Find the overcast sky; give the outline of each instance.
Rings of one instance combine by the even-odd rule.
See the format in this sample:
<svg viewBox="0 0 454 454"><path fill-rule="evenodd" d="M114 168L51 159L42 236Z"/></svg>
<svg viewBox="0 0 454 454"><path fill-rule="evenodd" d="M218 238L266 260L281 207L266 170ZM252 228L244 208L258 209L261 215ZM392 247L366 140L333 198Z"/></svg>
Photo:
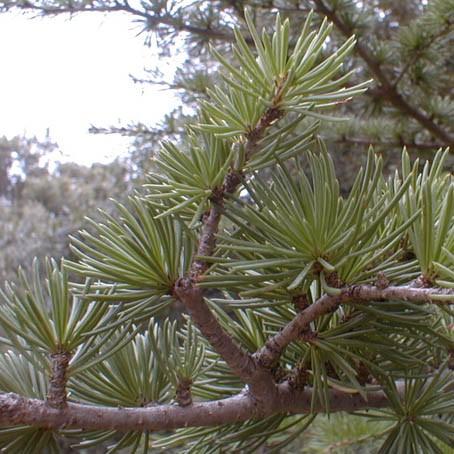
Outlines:
<svg viewBox="0 0 454 454"><path fill-rule="evenodd" d="M58 142L65 160L73 160L80 163L89 164L96 161L107 162L126 151L129 139L116 136L93 135L88 133L89 125L106 126L124 124L134 120L152 124L158 121L177 102L171 93L153 87L134 84L128 75L143 76L143 68L152 66L158 62L155 51L145 46L143 36L136 36L139 30L130 16L119 14L100 15L96 14L79 15L71 20L61 17L32 19L18 14L1 14L0 19L0 60L2 68L0 72L0 135L12 136L22 134L44 136L48 127L52 139Z"/></svg>

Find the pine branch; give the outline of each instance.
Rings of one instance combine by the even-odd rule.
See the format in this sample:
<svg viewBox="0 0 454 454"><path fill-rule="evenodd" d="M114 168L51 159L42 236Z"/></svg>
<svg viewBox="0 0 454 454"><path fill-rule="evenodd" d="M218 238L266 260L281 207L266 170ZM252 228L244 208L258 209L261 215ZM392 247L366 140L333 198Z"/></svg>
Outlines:
<svg viewBox="0 0 454 454"><path fill-rule="evenodd" d="M32 1L24 0L19 3L14 1L3 3L2 9L6 11L15 8L38 12L43 15L74 14L85 12L100 12L104 13L109 12L125 12L141 18L145 20L148 29L152 30L162 25L172 28L176 32L185 32L208 39L224 42L234 42L235 38L232 32L216 29L199 27L175 18L169 14L163 15L151 14L144 10L140 10L131 6L127 0L112 2L112 5L76 5L69 3L64 6L45 6L33 3ZM310 13L310 8L287 8L279 5L279 10L289 13ZM232 6L240 17L244 17L244 11L233 4L237 3L232 1ZM256 4L258 5L250 5L255 8L269 9L276 8L268 6ZM249 37L244 37L247 43L253 46L253 40Z"/></svg>
<svg viewBox="0 0 454 454"><path fill-rule="evenodd" d="M82 427L86 430L114 430L122 432L135 431L162 431L185 427L206 427L245 421L254 418L261 418L281 413L307 414L311 412L312 388L296 391L287 384L283 384L278 387L279 398L272 400L272 404L258 411L255 399L248 393L243 393L221 400L197 403L186 406L164 405L136 408L131 408L92 406L69 402L65 408L54 408L47 405L45 401L26 398L12 393L0 394L0 425L28 425L49 429L78 428ZM371 391L366 393L367 401L360 394L352 394L336 390L329 390L330 412L343 411L355 411L368 408L384 408L390 405L384 391ZM324 408L319 404L313 409L317 412L326 412ZM404 390L403 384L399 384L399 390L402 394Z"/></svg>
<svg viewBox="0 0 454 454"><path fill-rule="evenodd" d="M196 281L190 277L179 279L174 290L175 294L184 305L195 324L214 349L225 361L234 374L246 383L252 386L257 385L258 389L264 386L268 387L272 386L271 376L267 379L267 374L260 374L250 354L241 349L231 336L225 331L207 304L204 300L203 290L196 286Z"/></svg>
<svg viewBox="0 0 454 454"><path fill-rule="evenodd" d="M410 104L398 91L396 86L389 79L369 48L360 41L356 42L356 50L359 56L363 59L371 73L373 74L382 87L382 96L398 109L416 120L419 124L432 133L433 136L443 141L444 146L454 144L454 138L446 131L423 112ZM344 36L350 37L354 32L336 13L325 5L323 0L314 0L317 11L329 18Z"/></svg>
<svg viewBox="0 0 454 454"><path fill-rule="evenodd" d="M410 301L417 303L448 304L454 304L454 289L417 288L409 286L396 287L392 286L383 288L367 285L359 285L340 289L339 295L324 295L314 303L296 315L294 319L266 342L265 346L254 355L262 366L269 368L274 366L285 348L293 341L300 337L301 333L308 327L311 322L324 315L334 311L342 304L361 304L369 301L392 300Z"/></svg>
<svg viewBox="0 0 454 454"><path fill-rule="evenodd" d="M67 401L66 395L67 368L71 355L63 350L77 352L80 345L84 345L85 336L100 331L91 327L92 320L95 326L106 319L91 318L86 324L90 329L64 347L61 340L69 336L58 331L57 341L48 334L54 326L47 323L48 313L44 298L36 298L43 301L40 314L42 338L35 341L35 347L45 345L46 351L59 353L52 355L52 374L47 399L39 400L18 396L17 394L0 394L0 426L29 425L33 427L60 430L62 428L76 428L84 430L117 430L122 432L135 432L141 438L140 432L172 430L175 428L220 426L274 415L325 413L329 408L330 411L355 411L364 408L391 407L395 409L401 398L406 404L415 394L407 380L404 382L395 382L396 377L385 379L383 390L364 384L363 363L342 365L341 369L346 372L347 384L331 382L332 373L323 372L325 362L332 368L336 366L323 358L312 364L313 388L306 386L306 380L292 380L291 373L301 371L299 362L290 370L292 363L285 366L290 374L285 373L278 378L279 373L274 374L271 370L279 360L283 351L294 339L311 340L318 332L311 330L310 323L323 316L338 309L341 304L360 305L370 301L410 301L415 303L454 304L454 289L437 289L407 284L407 286L389 286L384 274L376 281L376 285L355 285L343 288L333 288L342 285L337 283L340 279L333 279L327 283L323 273L320 272L321 285L329 293L310 305L302 297L294 302L300 312L262 347L253 355L243 349L222 325L231 321L220 312L214 312L205 301L204 284L213 276L206 277L216 249L216 238L226 208L226 199L238 192L243 179L243 174L254 163L254 156L262 152L266 159L271 149L262 148L268 129L284 115L285 109L310 116L323 116L302 102L303 95L305 100L315 101L315 106L325 106L327 101L344 99L346 93L355 95L363 90L363 83L353 89L310 95L286 91L289 81L302 82L304 76L310 80L322 71L326 79L339 64L338 56L309 70L311 60L317 59L331 26L325 20L318 34L311 33L301 40L295 61L287 59L288 21L283 26L278 16L276 28L278 30L271 41L265 36L261 42L246 11L247 21L260 54L260 63L264 68L264 77L258 78L258 85L265 85L264 90L258 91L253 82L261 68L248 50L244 62L248 72L240 72L232 67L233 74L237 74L239 81L250 85L246 90L234 81L235 91L240 86L241 97L227 96L222 103L222 93L218 97L220 106L211 106L211 115L207 124L198 126L210 131L221 131L220 136L230 138L221 150L221 167L201 166L192 168L187 158L186 167L181 162L182 153L172 155L172 150L166 149L169 164L165 164L169 170L169 178L165 184L150 184L150 187L168 189L183 187L190 192L202 193L202 198L188 198L183 204L176 205L163 213L150 204L149 211L144 208L145 201L134 199L140 215L129 217L127 209L122 220L126 225L116 228L118 225L112 220L109 228L103 225L101 238L107 242L104 244L94 236L86 235L100 251L88 246L94 257L79 251L86 262L81 265L73 264L74 269L80 271L89 269L88 275L100 279L107 276L106 282L116 281L118 277L128 276L124 279L124 286L118 294L95 293L83 295L95 299L100 298L100 302L129 297L124 290L129 290L133 300L147 303L158 298L168 298L169 290L185 307L202 334L235 375L247 385L238 395L217 401L192 402L191 386L205 366L205 343L193 349L190 346L196 344L195 338L188 327L185 345L182 345L174 324L168 329L150 323L148 334L153 333L149 350L140 348L121 352L120 356L135 357L137 361L134 368L132 363L119 361L122 366L118 370L140 370L139 361L147 360L143 370L157 372L156 388L143 393L144 388L148 389L148 374L142 374L142 378L135 387L131 384L131 396L128 392L124 401L122 386L117 394L119 397L100 399L107 388L107 393L117 387L89 386L92 376L79 376L81 381L89 380L81 389L78 389L76 377L74 391L86 401L103 402L112 405L122 401L128 408L83 405ZM324 150L322 150L313 180L315 204L317 204L317 216L312 217L319 222L313 222L314 231L321 231L321 235L313 234L315 246L325 233L335 236L331 230L332 225L343 226L349 216L353 219L355 236L350 242L360 241L361 249L357 249L350 256L357 257L389 243L391 247L401 238L397 236L380 236L371 246L364 239L372 241L376 238L372 228L359 232L361 208L367 216L371 215L373 228L388 222L392 229L394 221L400 217L387 218L390 210L396 207L405 191L410 187L413 175L416 178L417 163L411 171L408 154L403 157L403 176L407 175L401 183L397 176L394 181L394 192L390 189L383 197L391 195L391 201L379 213L369 209L367 204L371 199L376 206L383 204L376 191L385 191L387 186L378 186L382 160L376 159L371 151L366 173L363 175L366 183L370 179L377 184L369 186L360 179L354 197L348 200L348 209L341 218L342 222L335 223L340 200L333 170ZM452 213L454 187L449 186L449 191L440 211L436 209L438 202L435 198L432 203L432 189L438 195L445 187L440 183L437 187L442 159L436 158L435 170L430 173L427 181L424 180L424 175L428 175L428 166L423 176L423 196L426 198L431 212L426 214L426 205L419 209L415 201L408 213L400 214L409 218L394 234L402 234L421 212L425 224L422 234L419 232L413 236L426 240L435 230L428 227L436 225L436 247L429 244L424 254L415 253L421 266L422 275L431 276L427 271L432 263L441 269L441 275L452 276L443 259L445 258L440 251L447 255L451 263L451 246L447 250L442 243L451 225L449 216ZM209 211L203 216L196 250L194 248L192 232L188 239L189 246L181 246L186 238L181 234L182 229L167 228L172 233L164 232L156 227L167 216L179 209L187 208L189 202L199 201L193 219L197 221L209 202ZM63 286L53 281L50 293L56 308L63 299L68 310L63 315L57 309L55 318L59 327L64 326L68 319L75 322L80 313L69 311L69 293L66 279ZM288 250L282 247L271 247L268 250L279 255L279 258L263 259L260 265L275 266L276 263L297 263L298 268L305 259L290 243ZM451 401L453 396L444 395L449 386L452 386L452 372L446 369L446 362L427 388L434 396L437 392ZM27 323L33 332L35 316L27 311L12 311L11 315L0 317L9 329L11 326L18 337L22 336L22 322L14 324L16 313L23 320L22 312L27 313ZM414 411L409 411L403 424L406 424L410 416L413 423L423 410L430 410L430 415L443 413L446 408L444 403L437 406L427 401L427 404L415 401ZM178 181L178 177L171 179L173 167L179 167L181 172L174 172L190 183L194 180L194 173L202 177L206 169L215 170L209 184L205 183L193 188ZM284 281L278 284L290 290L299 287L309 271L317 272L313 260L302 271L298 270L297 278L291 283ZM32 376L29 388L15 388L13 380L7 380L7 386L2 387L26 395L44 396L35 393L34 385L38 380ZM241 110L248 89L248 95L260 101L253 113L245 109L244 117L240 114L238 119L235 110ZM112 251L115 241L122 241L122 232L140 237L139 245L135 241L123 250L120 245ZM151 405L166 398L170 383L175 389L176 399L179 405ZM148 247L145 240L152 238L151 243L160 251L153 254L153 260L142 261L143 248ZM308 257L321 256L318 260L325 270L336 268L325 260L325 255L318 250ZM139 327L130 336L126 335L129 324L114 336L126 343L131 341L131 336L136 335ZM287 204L286 198L279 202L294 210L293 199L297 201L301 195L294 190ZM279 235L279 228L286 216L276 216L278 227L270 231L270 237ZM104 352L99 361L105 359L107 353L114 355L123 345L114 343L110 351ZM127 3L110 3L118 11L128 7L134 15L135 10ZM275 329L287 323L287 318L279 318L268 325ZM312 39L311 58L305 61L304 58L310 50L304 48L303 43ZM18 301L28 309L27 299L7 301L12 308ZM172 243L172 251L161 255L161 246ZM280 254L294 253L299 257L291 258L283 262ZM304 202L311 198L311 190L308 188L300 199ZM287 72L287 63L293 61L297 65L294 72ZM97 345L105 345L103 337L89 354L98 355ZM372 255L368 263L369 277L374 272L370 271L370 264L380 260ZM251 222L251 230L266 224L266 218L260 223ZM149 229L144 237L141 237L141 223L146 224ZM330 249L335 249L348 235L341 236L341 240L334 241ZM138 335L138 345L146 345L145 335ZM212 396L212 390L198 394L208 400ZM349 40L344 48L344 53L352 49L353 41ZM156 339L171 335L172 342L161 342ZM322 182L331 193L328 197L318 184ZM413 267L402 266L409 272L405 275L414 277ZM385 261L383 265L394 264L395 254ZM355 391L346 393L345 386L353 383ZM153 194L164 201L169 192ZM231 137L241 137L231 150ZM247 337L250 333L236 334L251 345ZM256 338L263 339L254 333L254 345L264 345ZM302 229L293 229L291 236L298 237ZM214 372L222 382L219 371L224 371L224 364ZM162 16L147 18L148 22L156 19L159 25ZM141 279L135 279L134 275L139 268L142 275ZM243 249L249 251L258 246L257 242ZM271 148L277 161L279 148ZM130 382L126 373L124 381L128 390ZM147 407L129 408L139 402ZM257 267L257 261L245 260L248 268L252 262ZM254 324L269 329L261 320ZM247 48L241 37L238 40L243 49ZM364 198L356 198L358 191L365 194ZM288 132L289 128L276 131L277 134ZM99 314L102 306L92 307ZM111 326L118 326L124 319L120 319ZM298 214L310 218L302 209ZM109 373L106 373L106 385L109 385ZM32 336L23 337L27 341L34 340ZM94 363L92 359L85 367L87 369ZM451 285L451 281L434 281ZM165 379L166 374L172 376L170 382ZM175 195L172 191L169 196L172 202ZM244 264L237 265L237 269L244 269ZM323 398L320 399L320 388L323 388ZM334 214L330 220L329 206ZM179 360L181 349L186 352ZM218 149L211 146L206 147L211 151ZM153 273L153 270L159 267L160 273ZM194 162L201 154L194 154ZM375 163L377 170L372 170L372 163ZM400 425L400 414L395 416ZM342 325L347 331L351 325ZM182 26L172 22L172 27ZM213 360L211 348L209 361ZM22 363L29 369L29 362ZM417 382L426 385L426 380ZM129 230L128 222L134 226ZM412 238L413 247L417 242ZM170 223L178 221L170 218ZM199 225L191 222L191 227ZM284 278L289 281L289 273ZM88 340L88 345L96 339ZM404 369L402 375L408 377ZM249 276L255 279L257 274ZM276 273L264 276L276 276ZM108 370L117 370L114 366ZM65 292L56 290L64 288ZM224 118L225 108L227 121Z"/></svg>
<svg viewBox="0 0 454 454"><path fill-rule="evenodd" d="M155 405L137 408L94 406L70 402L62 408L49 407L47 401L23 397L13 393L0 394L0 425L5 426L29 425L37 428L41 427L47 430L57 430L69 428L84 428L84 430L113 430L121 432L164 431L180 428L193 427L208 427L241 422L253 419L260 419L279 414L295 414L324 413L328 410L324 405L313 398L315 390L309 387L296 388L287 381L276 386L277 398L269 400L269 405L258 407L255 397L246 391L225 399L206 402L192 403L186 406L170 405ZM364 394L346 392L336 389L328 389L327 394L330 412L344 411L351 412L363 409L386 408L391 405L386 393L381 390L365 390ZM407 391L405 382L399 381L395 383L396 398L403 399ZM453 389L451 385L444 389L449 392Z"/></svg>
<svg viewBox="0 0 454 454"><path fill-rule="evenodd" d="M176 31L188 32L205 38L223 41L234 41L234 37L233 34L218 30L207 28L198 27L178 20L169 15L162 16L156 15L151 15L145 11L141 11L132 7L127 0L122 1L124 2L115 2L121 10L146 19L148 27L153 28L159 25L163 25L171 27Z"/></svg>
<svg viewBox="0 0 454 454"><path fill-rule="evenodd" d="M251 391L257 396L267 396L269 403L271 395L275 393L274 381L268 371L258 366L249 353L243 351L223 328L209 307L204 300L203 289L196 286L197 282L208 267L208 261L194 258L191 268L190 276L179 280L175 287L175 294L189 311L191 317L202 333L221 357L225 360L235 374L251 387ZM236 191L241 182L242 175L240 170L232 169L226 176L223 187L218 191L214 192L211 199L212 205L209 212L204 218L197 252L197 256L209 257L213 254L215 247L215 239L224 208L224 198ZM258 144L269 127L284 114L275 106L279 100L280 92L278 88L276 97L273 101L272 106L266 110L253 129L248 133L245 146L246 158L252 157L258 151ZM266 401L262 399L262 404Z"/></svg>

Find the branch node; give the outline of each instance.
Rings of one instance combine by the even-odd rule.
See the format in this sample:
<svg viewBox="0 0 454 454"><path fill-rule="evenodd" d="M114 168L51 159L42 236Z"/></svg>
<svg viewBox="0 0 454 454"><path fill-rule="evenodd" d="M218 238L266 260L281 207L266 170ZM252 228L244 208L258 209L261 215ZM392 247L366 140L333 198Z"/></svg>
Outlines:
<svg viewBox="0 0 454 454"><path fill-rule="evenodd" d="M413 286L416 288L429 288L432 286L432 282L430 278L422 274L414 281L412 286Z"/></svg>
<svg viewBox="0 0 454 454"><path fill-rule="evenodd" d="M375 282L375 285L377 288L382 290L388 287L389 287L390 283L389 279L386 276L384 272L378 272L377 275Z"/></svg>
<svg viewBox="0 0 454 454"><path fill-rule="evenodd" d="M224 185L224 192L227 194L233 194L236 190L240 183L241 183L243 175L240 171L231 171L226 175Z"/></svg>
<svg viewBox="0 0 454 454"><path fill-rule="evenodd" d="M298 338L304 342L311 343L318 337L318 332L314 331L309 328L304 328L301 332Z"/></svg>
<svg viewBox="0 0 454 454"><path fill-rule="evenodd" d="M185 378L181 377L179 381L178 385L176 389L176 397L175 399L180 406L185 407L191 405L193 401L192 398L191 386L193 382L191 378Z"/></svg>
<svg viewBox="0 0 454 454"><path fill-rule="evenodd" d="M292 303L298 313L304 310L309 306L309 302L306 294L299 294L301 295L296 295L292 297Z"/></svg>
<svg viewBox="0 0 454 454"><path fill-rule="evenodd" d="M287 381L292 390L303 390L305 386L309 383L310 375L306 368L302 365L298 365L289 373Z"/></svg>

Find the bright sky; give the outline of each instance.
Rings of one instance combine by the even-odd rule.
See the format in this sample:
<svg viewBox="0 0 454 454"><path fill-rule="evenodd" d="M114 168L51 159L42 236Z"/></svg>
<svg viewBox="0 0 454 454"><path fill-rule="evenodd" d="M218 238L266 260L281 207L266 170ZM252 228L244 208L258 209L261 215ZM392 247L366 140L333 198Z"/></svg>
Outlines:
<svg viewBox="0 0 454 454"><path fill-rule="evenodd" d="M59 144L64 160L73 160L86 165L96 161L107 162L126 151L130 139L113 136L88 134L88 129L92 124L99 126L124 125L131 121L141 121L147 124L154 124L178 102L170 92L155 87L134 84L128 75L143 76L143 67L152 67L159 62L161 70L165 69L157 59L155 49L144 46L144 36L137 36L139 29L130 16L119 14L100 15L96 14L79 15L70 20L62 17L32 19L18 14L1 14L0 19L0 59L2 66L0 73L0 134L9 137L22 133L43 137L49 127L51 138Z"/></svg>

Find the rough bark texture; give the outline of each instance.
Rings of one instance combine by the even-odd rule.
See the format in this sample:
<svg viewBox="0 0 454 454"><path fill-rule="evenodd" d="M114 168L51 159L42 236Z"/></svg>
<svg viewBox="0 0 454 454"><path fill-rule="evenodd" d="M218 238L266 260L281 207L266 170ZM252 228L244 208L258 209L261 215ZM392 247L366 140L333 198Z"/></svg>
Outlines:
<svg viewBox="0 0 454 454"><path fill-rule="evenodd" d="M278 387L279 399L275 400L273 405L257 413L255 400L249 393L245 392L233 397L216 401L197 403L183 407L176 405L161 405L153 407L127 408L100 407L69 403L62 409L50 407L43 401L25 398L12 393L0 395L0 425L30 425L49 429L80 428L87 430L115 430L123 432L134 431L155 431L170 430L183 427L195 427L212 426L245 421L254 417L261 418L279 413L310 413L313 390L309 389L296 391L286 384ZM389 405L386 395L381 391L367 392L367 402L358 394L350 394L330 389L329 394L331 404L330 411L351 411L367 408L381 408ZM315 411L327 410L316 406Z"/></svg>
<svg viewBox="0 0 454 454"><path fill-rule="evenodd" d="M183 278L178 281L175 287L174 291L176 295L184 304L195 324L214 349L226 362L234 374L241 378L245 383L252 384L256 369L256 366L250 354L241 349L232 338L223 328L205 301L203 295L203 290L197 286L193 279L189 278Z"/></svg>
<svg viewBox="0 0 454 454"><path fill-rule="evenodd" d="M56 353L51 356L52 366L52 374L50 378L47 400L48 405L54 408L61 409L67 406L67 401L66 385L67 381L67 372L68 366L71 356L68 352L63 352L59 353Z"/></svg>

